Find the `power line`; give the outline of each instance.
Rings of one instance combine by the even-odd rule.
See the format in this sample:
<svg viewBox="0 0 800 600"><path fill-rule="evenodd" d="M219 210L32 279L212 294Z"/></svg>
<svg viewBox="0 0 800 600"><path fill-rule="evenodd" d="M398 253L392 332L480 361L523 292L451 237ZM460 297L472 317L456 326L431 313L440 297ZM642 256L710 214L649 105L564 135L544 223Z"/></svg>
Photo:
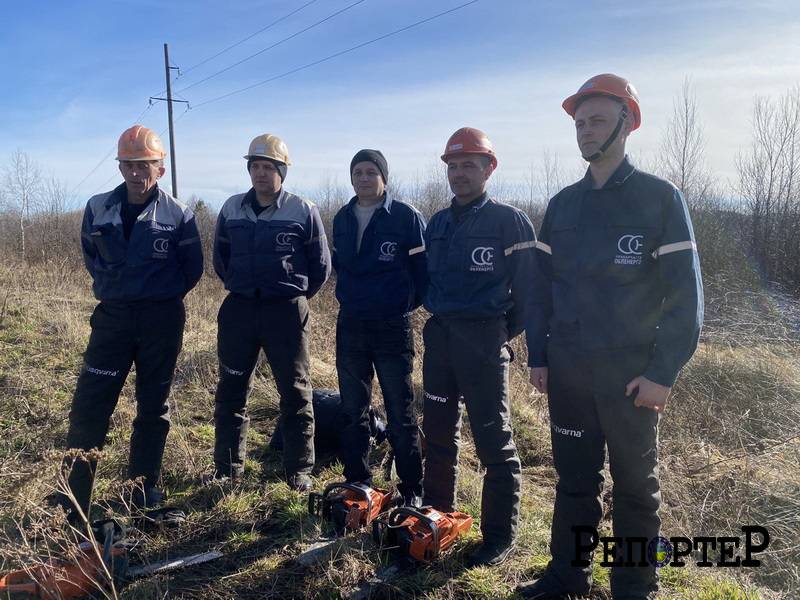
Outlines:
<svg viewBox="0 0 800 600"><path fill-rule="evenodd" d="M455 12L480 1L481 0L471 0L448 10L441 12L416 22L343 50L272 77L248 86L202 102L194 106L195 109L266 84L333 59L356 50L406 31L451 13Z"/></svg>
<svg viewBox="0 0 800 600"><path fill-rule="evenodd" d="M226 67L190 85L180 89L175 93L180 94L234 68L304 33L328 21L354 7L366 1L367 0L357 0L347 6L300 30L286 37L279 40L273 44Z"/></svg>
<svg viewBox="0 0 800 600"><path fill-rule="evenodd" d="M179 73L179 77L184 76L193 70L209 62L234 48L251 39L257 35L264 32L301 11L319 0L311 0L295 10L272 22L268 25L237 42L181 72Z"/></svg>

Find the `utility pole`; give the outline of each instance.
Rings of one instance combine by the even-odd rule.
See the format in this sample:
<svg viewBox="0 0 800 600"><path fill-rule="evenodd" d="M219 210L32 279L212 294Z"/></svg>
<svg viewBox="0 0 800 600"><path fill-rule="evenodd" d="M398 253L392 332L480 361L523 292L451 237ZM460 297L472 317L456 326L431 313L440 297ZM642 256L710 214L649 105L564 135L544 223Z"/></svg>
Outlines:
<svg viewBox="0 0 800 600"><path fill-rule="evenodd" d="M169 132L170 154L172 194L176 199L178 197L175 148L174 137L173 114L171 84L170 69L168 51L168 44L164 42L164 53L167 99Z"/></svg>
<svg viewBox="0 0 800 600"><path fill-rule="evenodd" d="M176 169L176 161L174 135L173 114L173 102L180 102L188 104L188 101L182 100L172 100L170 69L178 70L178 67L171 67L169 63L168 44L164 42L164 58L165 66L166 88L167 98L151 97L150 100L159 100L167 102L168 114L170 154L171 178L172 195L176 198L178 197L178 191Z"/></svg>

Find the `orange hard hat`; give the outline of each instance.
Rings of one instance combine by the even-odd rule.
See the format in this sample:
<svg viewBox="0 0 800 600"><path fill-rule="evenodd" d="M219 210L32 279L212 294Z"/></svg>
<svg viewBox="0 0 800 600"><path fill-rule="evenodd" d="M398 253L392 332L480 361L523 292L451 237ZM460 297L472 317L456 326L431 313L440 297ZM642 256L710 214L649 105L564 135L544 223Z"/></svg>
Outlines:
<svg viewBox="0 0 800 600"><path fill-rule="evenodd" d="M134 125L121 134L119 139L117 160L122 161L138 161L161 160L165 158L166 154L161 141L157 134L148 128L141 125Z"/></svg>
<svg viewBox="0 0 800 600"><path fill-rule="evenodd" d="M641 114L638 95L633 85L626 79L617 75L608 73L594 76L584 83L575 94L568 97L562 104L565 111L574 118L578 106L581 100L587 97L599 95L613 97L625 103L633 116L633 131L641 125Z"/></svg>
<svg viewBox="0 0 800 600"><path fill-rule="evenodd" d="M463 127L451 135L446 145L445 151L441 158L446 163L449 157L460 154L481 154L489 157L493 168L497 167L498 161L491 142L484 132L475 128L467 127Z"/></svg>

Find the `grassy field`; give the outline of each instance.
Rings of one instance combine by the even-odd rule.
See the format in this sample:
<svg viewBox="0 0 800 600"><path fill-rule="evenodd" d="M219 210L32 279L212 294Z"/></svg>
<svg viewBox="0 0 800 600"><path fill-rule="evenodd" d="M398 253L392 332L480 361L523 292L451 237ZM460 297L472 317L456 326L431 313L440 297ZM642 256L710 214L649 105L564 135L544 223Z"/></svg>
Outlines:
<svg viewBox="0 0 800 600"><path fill-rule="evenodd" d="M662 569L662 599L739 600L800 597L800 438L800 360L784 308L763 292L719 292L711 280L709 288L709 323L700 349L682 375L662 421L661 438L664 531L669 535L736 535L744 523L768 526L773 539L762 566L755 569ZM213 549L222 551L225 557L205 565L137 581L118 591L121 599L336 598L348 595L381 564L367 537L348 536L318 563L305 567L294 559L321 534L318 523L306 515L306 497L290 491L281 480L280 458L267 445L277 413L277 397L268 365L261 362L249 404L252 419L246 477L235 486L202 485L201 478L212 470L213 396L216 383L216 312L224 294L220 284L208 275L187 298L187 327L172 394L173 422L164 462L163 485L172 502L187 512L189 521L178 530L138 533L137 560L152 561ZM0 570L15 568L65 543L63 517L45 506L44 499L53 489L67 429L67 413L89 331L88 317L95 303L84 270L68 262L32 269L9 263L0 264ZM463 558L480 541L476 527L439 563L411 571L388 585L373 589L373 597L510 598L517 582L539 574L546 564L554 487L545 400L526 383L524 346L516 339L511 381L515 436L523 462L524 482L521 528L516 558L495 569L464 569ZM124 480L133 407L133 376L126 385L116 412L97 478L95 516L103 515L131 490ZM333 352L336 306L330 283L314 301L311 345L314 387L337 387ZM459 508L479 518L480 469L467 431L459 487ZM314 475L318 489L341 476L341 465L331 459L320 461ZM609 598L607 570L597 566L593 598ZM421 396L421 369L416 368L415 387ZM373 453L379 463L387 449L384 444ZM415 329L419 335L424 316L415 315ZM607 510L603 527L611 527Z"/></svg>

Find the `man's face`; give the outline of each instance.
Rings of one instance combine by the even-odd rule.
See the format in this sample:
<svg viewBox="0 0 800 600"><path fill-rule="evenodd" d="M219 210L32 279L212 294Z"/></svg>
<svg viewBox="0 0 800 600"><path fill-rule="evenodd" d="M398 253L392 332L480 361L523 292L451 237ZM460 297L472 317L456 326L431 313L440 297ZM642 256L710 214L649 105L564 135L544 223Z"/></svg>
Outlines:
<svg viewBox="0 0 800 600"><path fill-rule="evenodd" d="M252 161L249 170L252 184L257 194L266 195L273 195L280 191L282 183L279 172L274 164L269 160L264 159L260 160L257 159Z"/></svg>
<svg viewBox="0 0 800 600"><path fill-rule="evenodd" d="M586 157L596 153L611 135L617 124L620 113L623 107L621 103L611 98L602 96L595 96L584 100L577 109L575 115L575 123L577 140L582 156ZM630 116L618 136L606 152L613 154L618 145L624 149L625 140L630 130Z"/></svg>
<svg viewBox="0 0 800 600"><path fill-rule="evenodd" d="M370 199L382 196L385 190L385 184L379 170L375 164L370 161L362 161L355 165L352 172L351 181L355 192L358 197L364 199Z"/></svg>
<svg viewBox="0 0 800 600"><path fill-rule="evenodd" d="M447 176L451 189L457 200L468 202L480 196L484 191L486 183L493 171L493 167L482 155L472 154L458 154L447 158Z"/></svg>
<svg viewBox="0 0 800 600"><path fill-rule="evenodd" d="M156 160L148 161L126 161L124 160L119 162L119 169L124 179L129 195L136 199L143 198L150 194L156 184L158 179L164 174L165 169L161 162Z"/></svg>

